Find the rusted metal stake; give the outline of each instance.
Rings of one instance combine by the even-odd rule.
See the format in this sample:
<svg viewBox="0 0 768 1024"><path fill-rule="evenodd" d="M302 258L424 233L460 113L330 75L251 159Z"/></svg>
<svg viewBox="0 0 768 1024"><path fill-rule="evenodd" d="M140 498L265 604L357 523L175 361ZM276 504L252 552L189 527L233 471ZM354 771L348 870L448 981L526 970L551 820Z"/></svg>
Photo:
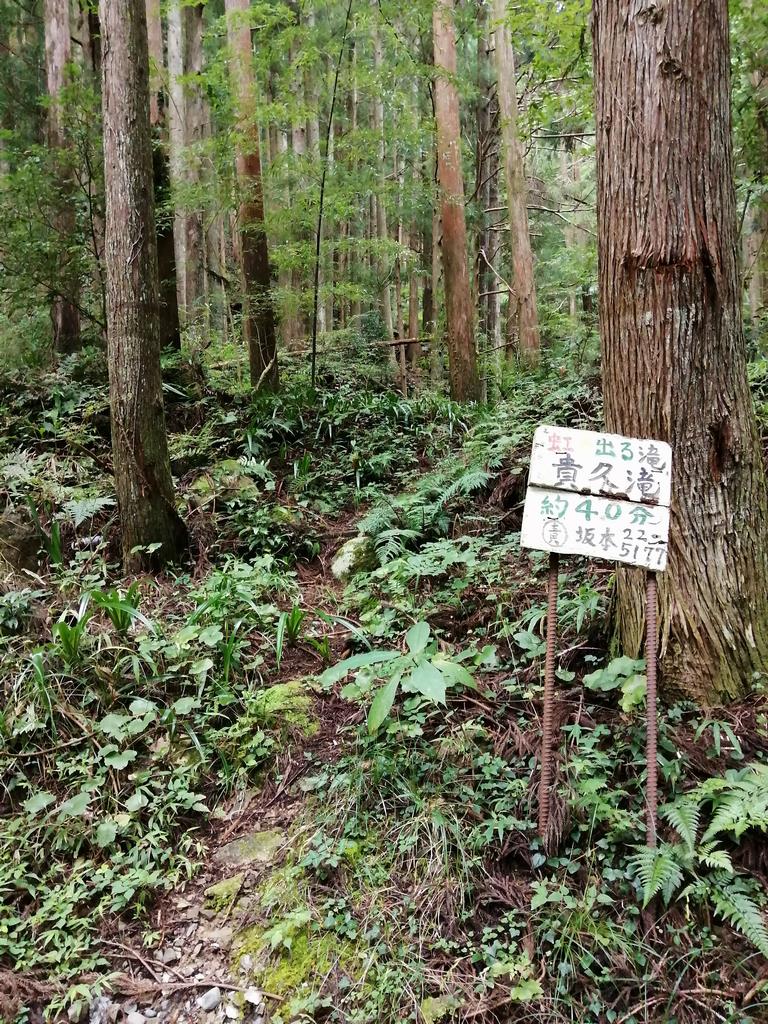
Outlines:
<svg viewBox="0 0 768 1024"><path fill-rule="evenodd" d="M539 806L538 831L541 838L545 840L549 822L551 789L553 773L554 748L553 721L555 682L558 580L559 562L559 554L552 552L549 559L548 595L544 689L543 704L543 722L540 761Z"/></svg>
<svg viewBox="0 0 768 1024"><path fill-rule="evenodd" d="M657 636L658 629L657 618L657 582L655 573L648 571L646 585L646 638L647 710L646 759L647 765L646 804L646 835L648 848L655 848L657 843L657 806L658 802L657 781Z"/></svg>

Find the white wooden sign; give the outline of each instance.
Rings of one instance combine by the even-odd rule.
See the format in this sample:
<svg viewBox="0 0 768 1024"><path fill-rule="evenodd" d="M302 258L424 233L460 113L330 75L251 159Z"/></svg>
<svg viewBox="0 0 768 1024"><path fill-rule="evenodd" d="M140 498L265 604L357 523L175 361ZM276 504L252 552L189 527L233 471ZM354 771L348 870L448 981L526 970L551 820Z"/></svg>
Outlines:
<svg viewBox="0 0 768 1024"><path fill-rule="evenodd" d="M551 552L579 554L627 563L659 571L666 569L671 485L671 448L664 441L631 439L608 433L541 426L535 431L521 536L521 546Z"/></svg>

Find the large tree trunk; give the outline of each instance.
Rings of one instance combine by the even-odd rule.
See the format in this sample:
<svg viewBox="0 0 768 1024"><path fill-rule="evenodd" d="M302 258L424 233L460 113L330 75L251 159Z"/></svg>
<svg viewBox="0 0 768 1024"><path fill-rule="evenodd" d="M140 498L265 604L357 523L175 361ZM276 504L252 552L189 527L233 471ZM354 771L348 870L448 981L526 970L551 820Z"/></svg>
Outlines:
<svg viewBox="0 0 768 1024"><path fill-rule="evenodd" d="M727 0L711 0L692 11L688 0L672 0L653 8L643 0L596 0L593 12L598 168L599 270L605 413L608 430L669 441L673 452L673 493L669 567L659 586L662 663L666 688L708 704L735 698L749 690L755 673L764 671L768 652L768 503L758 435L748 387L741 316L730 132L729 46ZM619 642L627 654L639 653L644 627L643 573L624 569L618 573L614 619Z"/></svg>
<svg viewBox="0 0 768 1024"><path fill-rule="evenodd" d="M527 212L528 192L525 172L524 151L519 135L514 53L509 29L505 23L507 0L494 0L494 35L501 137L503 142L512 263L514 296L509 296L516 306L521 360L528 365L537 365L540 357L540 337L534 276L534 267Z"/></svg>
<svg viewBox="0 0 768 1024"><path fill-rule="evenodd" d="M146 0L146 11L150 68L150 119L153 141L153 175L156 212L157 243L160 307L160 335L161 347L180 348L180 328L177 290L173 219L167 210L170 188L170 176L167 149L167 132L166 111L168 106L163 89L164 61L163 32L159 0Z"/></svg>
<svg viewBox="0 0 768 1024"><path fill-rule="evenodd" d="M75 213L73 203L74 188L67 150L68 146L63 126L60 95L67 82L67 66L71 60L71 33L69 0L44 0L44 11L46 76L49 101L47 135L49 148L59 159L60 192L55 217L55 226L64 250L70 247L75 228ZM61 354L71 353L79 348L81 343L80 317L77 305L80 291L77 270L66 266L69 258L65 257L60 292L53 297L51 309L54 349Z"/></svg>
<svg viewBox="0 0 768 1024"><path fill-rule="evenodd" d="M103 90L108 338L112 444L115 480L122 535L123 561L126 572L152 567L178 555L186 545L186 530L175 508L163 406L160 359L158 275L152 180L152 160L149 114L148 50L144 0L125 0L119 5L109 0L101 0L100 12L103 47ZM156 543L161 547L151 553L145 549Z"/></svg>
<svg viewBox="0 0 768 1024"><path fill-rule="evenodd" d="M242 17L250 6L249 0L226 0L225 6L228 18L228 38L233 57L232 76L240 125L240 136L236 158L236 170L241 196L238 218L245 302L244 330L249 356L250 379L253 388L268 390L278 388L278 372L275 321L271 289L271 275L265 226L258 129L253 120L255 97L255 82L250 28Z"/></svg>
<svg viewBox="0 0 768 1024"><path fill-rule="evenodd" d="M436 0L433 17L434 61L437 74L435 82L435 107L437 134L438 174L441 196L442 230L442 257L445 291L451 397L459 401L480 400L482 392L478 371L474 340L474 320L467 261L467 248L458 92L455 85L456 67L455 31L453 22L454 0Z"/></svg>

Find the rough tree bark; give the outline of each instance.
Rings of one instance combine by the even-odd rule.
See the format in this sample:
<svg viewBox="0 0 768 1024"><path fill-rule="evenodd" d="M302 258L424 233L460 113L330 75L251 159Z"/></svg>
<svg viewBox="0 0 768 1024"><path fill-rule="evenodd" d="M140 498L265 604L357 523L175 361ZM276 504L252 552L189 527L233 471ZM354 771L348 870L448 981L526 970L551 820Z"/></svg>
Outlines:
<svg viewBox="0 0 768 1024"><path fill-rule="evenodd" d="M72 204L74 188L67 150L68 146L62 121L61 94L67 83L67 67L71 60L71 33L69 0L44 0L45 55L47 87L49 99L47 130L48 147L58 157L60 189L54 220L55 228L65 246L70 241L75 229L75 212ZM79 283L76 270L72 270L65 265L62 281L61 293L53 296L51 308L54 348L60 355L77 351L81 343L80 318L77 306L79 295Z"/></svg>
<svg viewBox="0 0 768 1024"><path fill-rule="evenodd" d="M174 221L173 226L178 310L182 326L189 326L197 321L206 290L205 273L206 254L204 225L201 211L191 206L188 193L201 183L202 177L200 158L194 147L202 141L206 121L204 101L199 83L189 78L203 71L203 4L191 5L175 0L168 7L168 66L170 99L169 112L170 169L174 198Z"/></svg>
<svg viewBox="0 0 768 1024"><path fill-rule="evenodd" d="M109 0L101 0L100 12L103 47L103 110L106 218L107 322L113 462L122 536L123 562L126 572L154 567L178 555L186 546L186 530L175 508L163 404L160 363L159 302L149 114L148 47L144 0L125 0L119 5ZM147 552L147 546L161 544L158 550Z"/></svg>
<svg viewBox="0 0 768 1024"><path fill-rule="evenodd" d="M176 275L173 219L170 215L164 216L161 210L167 203L170 187L170 176L167 149L167 123L166 116L167 104L163 85L164 69L165 65L160 0L146 0L146 11L150 68L150 120L153 142L153 176L155 197L160 306L160 331L161 347L180 348L180 331Z"/></svg>
<svg viewBox="0 0 768 1024"><path fill-rule="evenodd" d="M508 0L494 0L494 37L501 138L503 142L505 175L512 261L512 284L515 292L509 299L516 306L519 337L519 352L521 361L528 365L537 365L540 357L540 337L534 276L534 265L527 212L528 194L523 147L518 132L518 109L515 78L515 63L510 31L505 21Z"/></svg>
<svg viewBox="0 0 768 1024"><path fill-rule="evenodd" d="M708 0L692 9L688 0L670 0L661 6L642 0L595 0L593 15L598 167L599 277L605 413L608 430L669 441L673 452L673 495L669 566L659 585L662 664L666 689L712 705L748 692L755 672L764 671L768 654L768 503L759 440L748 387L741 315L730 131L729 42L727 0ZM631 656L640 650L644 624L643 574L635 570L620 570L615 597L615 623L619 644Z"/></svg>
<svg viewBox="0 0 768 1024"><path fill-rule="evenodd" d="M279 381L274 310L271 289L271 275L265 226L258 129L253 120L255 89L250 28L244 18L250 6L249 0L226 0L228 38L233 57L231 69L240 128L236 159L236 171L241 193L238 221L245 302L244 331L248 350L251 384L255 389L276 390Z"/></svg>
<svg viewBox="0 0 768 1024"><path fill-rule="evenodd" d="M440 188L442 231L442 251L448 343L450 390L452 398L461 401L480 400L482 391L477 365L474 338L473 308L467 263L467 248L458 92L455 84L456 68L455 30L453 20L454 0L436 0L433 17L434 62L436 71L435 88L435 108L437 135L438 178Z"/></svg>
<svg viewBox="0 0 768 1024"><path fill-rule="evenodd" d="M379 277L381 310L387 337L391 339L394 335L395 326L393 316L389 280L389 262L386 252L386 245L389 240L385 197L386 183L386 141L384 111L384 91L381 79L384 63L384 49L378 24L374 22L373 35L375 76L374 81L375 93L372 106L373 130L378 146L378 189L375 197L376 219L376 232L379 244L379 254L377 262L377 272ZM389 351L392 362L397 361L394 347ZM372 6L377 7L376 0Z"/></svg>

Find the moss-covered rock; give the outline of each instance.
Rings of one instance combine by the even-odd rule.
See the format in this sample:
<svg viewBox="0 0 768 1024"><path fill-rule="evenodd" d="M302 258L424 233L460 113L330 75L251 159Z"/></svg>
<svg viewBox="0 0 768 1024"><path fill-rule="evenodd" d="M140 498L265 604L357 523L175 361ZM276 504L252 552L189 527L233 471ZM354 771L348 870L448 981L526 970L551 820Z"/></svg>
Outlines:
<svg viewBox="0 0 768 1024"><path fill-rule="evenodd" d="M423 1000L420 1007L421 1018L425 1024L436 1024L444 1020L461 1006L461 1001L450 995L442 995L437 997L428 997Z"/></svg>
<svg viewBox="0 0 768 1024"><path fill-rule="evenodd" d="M331 565L332 574L337 580L346 581L356 574L376 567L377 563L374 545L372 539L364 535L359 535L347 541L337 552Z"/></svg>
<svg viewBox="0 0 768 1024"><path fill-rule="evenodd" d="M238 897L244 881L244 873L238 873L206 888L204 892L204 898L206 907L217 912L228 909Z"/></svg>
<svg viewBox="0 0 768 1024"><path fill-rule="evenodd" d="M300 732L305 736L315 735L319 729L319 722L313 714L313 698L308 692L306 684L299 680L274 685L257 694L253 703L253 708L256 715L266 726L286 726Z"/></svg>
<svg viewBox="0 0 768 1024"><path fill-rule="evenodd" d="M268 865L274 863L280 850L285 842L284 834L276 830L268 830L254 832L231 842L217 850L213 858L216 863L234 866L243 866L255 864Z"/></svg>

